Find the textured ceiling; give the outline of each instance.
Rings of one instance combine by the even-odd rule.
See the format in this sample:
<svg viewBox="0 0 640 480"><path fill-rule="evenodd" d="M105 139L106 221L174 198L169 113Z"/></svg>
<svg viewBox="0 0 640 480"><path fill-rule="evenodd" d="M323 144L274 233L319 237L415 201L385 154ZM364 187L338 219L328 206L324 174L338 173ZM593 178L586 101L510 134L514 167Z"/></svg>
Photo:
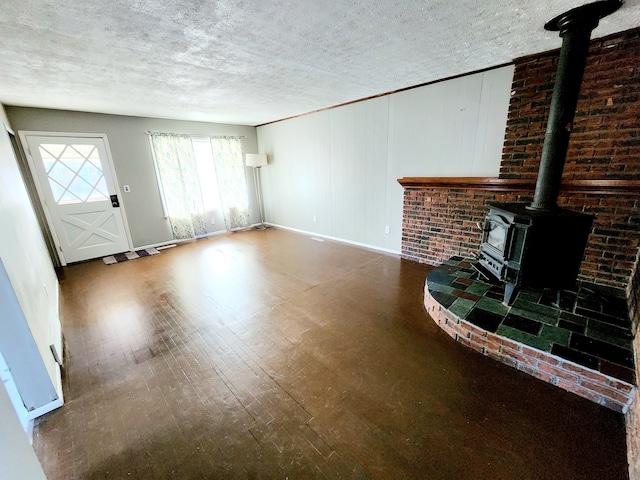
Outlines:
<svg viewBox="0 0 640 480"><path fill-rule="evenodd" d="M516 57L560 47L561 40L556 33L544 31L543 26L550 17L587 2L578 0L460 0L456 1L360 0L221 0L4 0L0 9L0 100L3 104L251 125L267 122L511 61ZM602 20L592 37L599 37L640 25L640 0L628 0L618 12Z"/></svg>

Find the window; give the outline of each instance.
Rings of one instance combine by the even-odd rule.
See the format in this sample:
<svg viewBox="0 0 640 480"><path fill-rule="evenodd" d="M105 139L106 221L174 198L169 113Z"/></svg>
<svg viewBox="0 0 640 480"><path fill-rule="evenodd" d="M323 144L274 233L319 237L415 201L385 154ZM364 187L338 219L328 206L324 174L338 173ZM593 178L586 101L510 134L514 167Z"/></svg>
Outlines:
<svg viewBox="0 0 640 480"><path fill-rule="evenodd" d="M207 137L178 134L148 132L165 216L169 221L175 239L195 238L207 234L205 211L221 209L227 230L236 230L249 227L250 216L241 141L239 137Z"/></svg>
<svg viewBox="0 0 640 480"><path fill-rule="evenodd" d="M207 137L191 137L197 168L198 175L200 183L203 206L206 211L211 211L220 209L220 201L214 164L210 139Z"/></svg>

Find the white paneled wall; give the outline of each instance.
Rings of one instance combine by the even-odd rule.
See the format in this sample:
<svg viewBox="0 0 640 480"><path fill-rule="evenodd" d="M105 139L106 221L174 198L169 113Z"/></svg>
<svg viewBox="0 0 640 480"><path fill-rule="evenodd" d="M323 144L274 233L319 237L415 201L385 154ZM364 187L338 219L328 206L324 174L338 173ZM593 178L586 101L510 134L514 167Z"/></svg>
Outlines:
<svg viewBox="0 0 640 480"><path fill-rule="evenodd" d="M259 151L269 155L269 165L261 170L266 217L269 223L394 251L400 251L403 191L396 179L407 176L498 176L513 73L513 66L508 66L344 106L264 126L257 128Z"/></svg>
<svg viewBox="0 0 640 480"><path fill-rule="evenodd" d="M385 246L384 226L387 218L385 201L387 188L386 175L388 144L388 124L389 96L330 110L331 166L331 208L332 230L328 235L371 245Z"/></svg>
<svg viewBox="0 0 640 480"><path fill-rule="evenodd" d="M265 144L259 147L259 152L268 154L269 165L261 169L265 214L267 221L285 226L316 232L320 229L324 232L331 228L331 146L329 116L329 110L315 114L301 117L277 124L263 127L268 134L265 138ZM317 220L313 223L313 214ZM286 123L286 128L280 127Z"/></svg>

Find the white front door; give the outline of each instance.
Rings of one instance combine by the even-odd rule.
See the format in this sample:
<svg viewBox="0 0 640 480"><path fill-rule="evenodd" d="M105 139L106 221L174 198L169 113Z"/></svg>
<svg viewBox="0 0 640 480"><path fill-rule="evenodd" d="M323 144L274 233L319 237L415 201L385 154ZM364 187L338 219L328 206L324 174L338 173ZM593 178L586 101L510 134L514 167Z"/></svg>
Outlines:
<svg viewBox="0 0 640 480"><path fill-rule="evenodd" d="M124 213L120 205L113 166L104 135L73 136L40 135L29 132L20 132L21 136L44 208L63 265L70 263L101 257L131 250L124 219Z"/></svg>

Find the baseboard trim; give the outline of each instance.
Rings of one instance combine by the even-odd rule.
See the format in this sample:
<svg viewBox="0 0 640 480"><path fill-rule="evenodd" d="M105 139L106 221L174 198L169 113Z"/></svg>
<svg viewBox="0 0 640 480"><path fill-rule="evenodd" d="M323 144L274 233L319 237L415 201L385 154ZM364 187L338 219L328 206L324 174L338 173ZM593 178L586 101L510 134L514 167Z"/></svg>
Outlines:
<svg viewBox="0 0 640 480"><path fill-rule="evenodd" d="M63 401L60 397L44 405L33 410L27 412L27 419L32 420L63 406Z"/></svg>
<svg viewBox="0 0 640 480"><path fill-rule="evenodd" d="M178 245L183 243L190 242L200 239L205 238L221 235L228 233L230 233L226 230L219 230L219 231L207 233L207 234L201 237L197 237L192 239L170 240L142 246L138 246L134 247L135 251L143 249L152 248L156 248L164 246L173 244Z"/></svg>
<svg viewBox="0 0 640 480"><path fill-rule="evenodd" d="M318 233L295 228L269 222L263 222L266 225L302 234L334 241L347 244L378 251L395 255L401 255L401 251L377 246L373 245ZM247 227L231 231L221 230L209 233L205 236L194 239L172 240L141 246L136 246L134 250L150 248L156 248L174 244L178 245L200 239L222 235L224 234L250 230L260 225L260 223L255 223Z"/></svg>
<svg viewBox="0 0 640 480"><path fill-rule="evenodd" d="M398 250L389 249L372 245L341 238L303 230L285 226L269 222L265 222L265 224L273 227L291 231L302 234L314 237L318 237L338 242L352 245L374 250L395 255L400 255L402 251Z"/></svg>

